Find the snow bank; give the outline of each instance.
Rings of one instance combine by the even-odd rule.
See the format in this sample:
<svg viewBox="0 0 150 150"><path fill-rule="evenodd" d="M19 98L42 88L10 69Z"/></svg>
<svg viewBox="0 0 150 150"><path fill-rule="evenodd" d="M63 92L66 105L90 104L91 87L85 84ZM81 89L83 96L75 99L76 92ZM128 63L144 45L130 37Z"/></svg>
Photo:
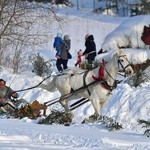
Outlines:
<svg viewBox="0 0 150 150"><path fill-rule="evenodd" d="M149 15L145 15L143 16L138 16L132 17L127 20L126 20L119 25L114 31L107 35L103 44L102 45L102 49L105 50L109 51L111 50L115 50L119 47L121 47L128 48L126 47L133 48L138 48L149 49L149 46L144 44L141 38L143 31L144 25L149 26L150 24L150 17Z"/></svg>

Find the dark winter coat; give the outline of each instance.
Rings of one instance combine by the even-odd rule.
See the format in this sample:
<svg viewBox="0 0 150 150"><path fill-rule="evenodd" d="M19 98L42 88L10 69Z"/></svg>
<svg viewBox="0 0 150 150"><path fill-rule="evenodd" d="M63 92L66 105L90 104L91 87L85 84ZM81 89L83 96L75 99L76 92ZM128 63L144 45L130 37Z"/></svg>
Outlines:
<svg viewBox="0 0 150 150"><path fill-rule="evenodd" d="M18 98L18 94L17 93L13 93L15 92L9 87L5 86L1 87L0 88L0 102L2 102L6 100L11 100L11 97L16 98Z"/></svg>
<svg viewBox="0 0 150 150"><path fill-rule="evenodd" d="M65 40L64 38L64 43L66 43L62 45L61 59L68 60L68 53L70 49L71 45L71 40L69 39Z"/></svg>
<svg viewBox="0 0 150 150"><path fill-rule="evenodd" d="M84 52L83 51L83 55L87 55L87 58L86 58L89 62L94 61L94 60L96 56L96 44L95 44L93 35L89 35L91 36L88 36L85 42L85 46L86 48Z"/></svg>
<svg viewBox="0 0 150 150"><path fill-rule="evenodd" d="M11 97L16 98L18 98L18 94L17 93L13 93L15 92L9 87L5 86L4 87L0 87L0 98L12 99L11 98Z"/></svg>

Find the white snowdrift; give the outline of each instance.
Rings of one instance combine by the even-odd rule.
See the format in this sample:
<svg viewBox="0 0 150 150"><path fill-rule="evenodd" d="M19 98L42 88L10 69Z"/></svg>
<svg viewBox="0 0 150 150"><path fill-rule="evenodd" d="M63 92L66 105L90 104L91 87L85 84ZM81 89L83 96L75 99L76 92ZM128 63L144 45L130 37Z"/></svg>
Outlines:
<svg viewBox="0 0 150 150"><path fill-rule="evenodd" d="M112 32L106 36L105 40L102 45L102 49L105 50L109 51L111 50L115 50L119 47L123 47L125 48L129 47L132 48L136 48L149 49L149 46L144 44L144 43L141 39L141 38L143 31L144 25L149 26L150 24L150 16L148 15L142 15L144 16L139 16L131 17L127 20L121 23L121 25L119 26Z"/></svg>

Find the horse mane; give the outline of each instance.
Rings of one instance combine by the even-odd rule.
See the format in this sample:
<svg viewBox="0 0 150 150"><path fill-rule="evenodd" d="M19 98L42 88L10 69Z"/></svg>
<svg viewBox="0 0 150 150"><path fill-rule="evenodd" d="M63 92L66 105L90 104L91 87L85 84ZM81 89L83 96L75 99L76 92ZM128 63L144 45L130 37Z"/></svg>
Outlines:
<svg viewBox="0 0 150 150"><path fill-rule="evenodd" d="M111 57L113 58L106 64L105 69L104 75L106 79L108 84L111 85L113 85L114 81L114 77L117 75L118 69L117 64L116 66L117 62L117 54L115 54Z"/></svg>

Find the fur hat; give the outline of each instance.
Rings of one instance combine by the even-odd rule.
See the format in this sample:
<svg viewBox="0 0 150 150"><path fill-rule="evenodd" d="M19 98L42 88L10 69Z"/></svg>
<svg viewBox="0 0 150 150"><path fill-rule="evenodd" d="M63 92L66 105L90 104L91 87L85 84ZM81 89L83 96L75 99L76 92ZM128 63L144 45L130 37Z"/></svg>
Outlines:
<svg viewBox="0 0 150 150"><path fill-rule="evenodd" d="M58 32L57 35L57 37L62 37L62 33Z"/></svg>
<svg viewBox="0 0 150 150"><path fill-rule="evenodd" d="M69 35L65 35L64 38L64 40L69 40L70 39Z"/></svg>

